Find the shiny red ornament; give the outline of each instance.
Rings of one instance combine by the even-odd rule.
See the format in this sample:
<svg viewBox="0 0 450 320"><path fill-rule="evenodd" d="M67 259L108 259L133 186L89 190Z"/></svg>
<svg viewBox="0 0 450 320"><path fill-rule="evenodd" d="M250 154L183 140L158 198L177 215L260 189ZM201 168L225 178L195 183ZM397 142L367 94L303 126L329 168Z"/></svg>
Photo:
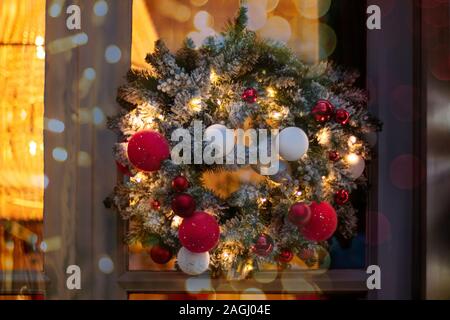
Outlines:
<svg viewBox="0 0 450 320"><path fill-rule="evenodd" d="M124 165L117 161L116 160L116 164L117 168L123 175L131 177L132 176L133 176L128 167Z"/></svg>
<svg viewBox="0 0 450 320"><path fill-rule="evenodd" d="M156 200L153 200L151 203L152 208L155 210L159 210L161 208L161 204L160 201Z"/></svg>
<svg viewBox="0 0 450 320"><path fill-rule="evenodd" d="M290 222L297 226L301 226L308 222L310 218L311 214L311 210L310 210L309 206L304 203L300 202L298 202L291 206L290 210L289 211L288 218Z"/></svg>
<svg viewBox="0 0 450 320"><path fill-rule="evenodd" d="M272 251L274 246L274 243L271 237L267 235L263 234L259 235L255 242L255 243L252 248L252 251L256 254L260 256L265 257L269 255Z"/></svg>
<svg viewBox="0 0 450 320"><path fill-rule="evenodd" d="M177 215L183 218L189 217L192 216L196 208L196 204L195 200L191 195L183 193L184 194L180 194L176 195L172 201L171 205L172 209L175 213Z"/></svg>
<svg viewBox="0 0 450 320"><path fill-rule="evenodd" d="M312 108L311 112L314 117L316 121L323 123L329 121L333 115L334 111L334 107L329 101L325 100L319 100L316 105Z"/></svg>
<svg viewBox="0 0 450 320"><path fill-rule="evenodd" d="M337 227L337 215L335 210L329 203L325 202L319 203L313 202L310 206L311 211L311 215L309 221L305 224L299 228L299 230L307 240L314 241L323 241L327 240L332 237Z"/></svg>
<svg viewBox="0 0 450 320"><path fill-rule="evenodd" d="M172 187L175 191L179 192L183 192L187 190L189 187L189 183L187 179L183 176L176 176L172 181Z"/></svg>
<svg viewBox="0 0 450 320"><path fill-rule="evenodd" d="M329 154L329 160L335 162L337 162L340 158L340 154L336 151L330 151Z"/></svg>
<svg viewBox="0 0 450 320"><path fill-rule="evenodd" d="M152 247L150 251L150 255L153 261L158 264L165 264L169 262L173 256L171 251L165 247L158 245L156 245Z"/></svg>
<svg viewBox="0 0 450 320"><path fill-rule="evenodd" d="M350 116L349 112L343 109L337 109L335 115L335 120L336 122L342 124L340 125L345 125L349 122L350 118Z"/></svg>
<svg viewBox="0 0 450 320"><path fill-rule="evenodd" d="M278 261L283 263L287 263L291 262L294 256L293 252L291 250L287 249L283 249L278 256Z"/></svg>
<svg viewBox="0 0 450 320"><path fill-rule="evenodd" d="M249 88L245 89L242 95L242 98L245 102L250 103L254 103L257 101L258 93L257 95L257 90L253 88Z"/></svg>
<svg viewBox="0 0 450 320"><path fill-rule="evenodd" d="M209 251L217 245L220 235L220 228L216 219L207 212L196 212L190 217L184 219L179 228L178 235L180 243L188 250L195 253L201 253Z"/></svg>
<svg viewBox="0 0 450 320"><path fill-rule="evenodd" d="M145 130L137 133L129 140L127 150L129 160L135 167L142 171L153 172L160 169L162 161L170 157L170 151L168 142L164 136L157 132L149 130Z"/></svg>
<svg viewBox="0 0 450 320"><path fill-rule="evenodd" d="M349 200L350 196L349 195L349 191L344 189L340 190L335 193L335 200L336 204L341 205L342 205L346 204Z"/></svg>

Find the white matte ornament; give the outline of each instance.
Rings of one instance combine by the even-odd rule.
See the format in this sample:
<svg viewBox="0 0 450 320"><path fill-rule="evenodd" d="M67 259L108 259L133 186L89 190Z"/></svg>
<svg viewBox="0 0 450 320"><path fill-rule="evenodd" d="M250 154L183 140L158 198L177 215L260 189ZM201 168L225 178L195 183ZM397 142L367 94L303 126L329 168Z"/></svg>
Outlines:
<svg viewBox="0 0 450 320"><path fill-rule="evenodd" d="M210 261L210 257L209 252L199 253L194 253L190 251L183 246L179 251L177 257L177 261L178 265L183 272L189 275L199 275L203 273L208 270L209 265Z"/></svg>
<svg viewBox="0 0 450 320"><path fill-rule="evenodd" d="M309 142L308 138L306 134L302 129L295 127L289 127L282 130L277 137L277 141L279 149L279 153L282 158L287 161L296 161L300 159L303 155L307 153L309 146Z"/></svg>
<svg viewBox="0 0 450 320"><path fill-rule="evenodd" d="M215 140L210 144L214 145L216 152L216 158L222 158L224 157L233 151L235 143L233 130L228 130L226 126L219 124L214 124L206 129L204 133L204 137L205 141L210 141Z"/></svg>
<svg viewBox="0 0 450 320"><path fill-rule="evenodd" d="M355 154L351 154L347 155L346 160L349 166L348 169L349 174L351 178L355 180L359 178L363 173L365 169L365 162L363 158Z"/></svg>

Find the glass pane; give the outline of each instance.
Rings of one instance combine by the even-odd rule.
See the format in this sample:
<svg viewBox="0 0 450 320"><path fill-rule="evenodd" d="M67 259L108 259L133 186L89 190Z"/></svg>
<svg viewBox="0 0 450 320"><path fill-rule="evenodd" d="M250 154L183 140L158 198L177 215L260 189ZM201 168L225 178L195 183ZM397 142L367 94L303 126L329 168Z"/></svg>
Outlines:
<svg viewBox="0 0 450 320"><path fill-rule="evenodd" d="M366 62L365 41L366 30L362 28L351 29L351 25L365 23L365 4L361 2L356 5L338 1L307 1L279 0L275 1L248 1L248 28L253 31L260 37L285 45L306 64L312 65L322 61L331 61L346 68L358 70L361 76L356 85L359 89L365 87ZM150 68L144 58L148 52L154 52L154 42L161 38L173 53L180 48L186 38L192 39L194 47L200 47L208 36L217 36L235 16L240 3L221 0L213 1L157 1L135 0L133 11L132 63L135 68ZM368 211L368 193L354 191L352 199L355 214L351 218L360 221L353 237L332 238L327 249L320 246L313 246L293 257L289 267L294 270L317 269L354 269L363 268L366 263L366 215ZM223 199L227 199L245 183L260 184L266 180L252 169L245 168L235 172L214 172L203 176L204 186ZM154 262L150 256L152 244L137 242L129 246L128 270L169 271L175 270L175 257L168 263L161 265ZM129 232L136 228L137 221L129 223ZM271 270L275 266L265 265L263 269ZM352 53L347 49L352 45ZM370 161L366 165L370 169ZM349 13L344 17L343 12ZM343 17L346 23L342 23Z"/></svg>

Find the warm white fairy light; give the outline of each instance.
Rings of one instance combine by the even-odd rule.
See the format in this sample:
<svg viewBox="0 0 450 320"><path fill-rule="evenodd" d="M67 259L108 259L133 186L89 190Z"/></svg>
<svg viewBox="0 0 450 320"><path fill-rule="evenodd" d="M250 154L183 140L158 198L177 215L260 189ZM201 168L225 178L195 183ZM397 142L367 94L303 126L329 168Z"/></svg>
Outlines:
<svg viewBox="0 0 450 320"><path fill-rule="evenodd" d="M323 128L318 132L317 137L318 143L323 146L325 146L329 144L331 139L331 132L329 128Z"/></svg>
<svg viewBox="0 0 450 320"><path fill-rule="evenodd" d="M359 156L357 154L353 153L349 154L345 157L346 161L350 164L354 164L358 163L359 159Z"/></svg>
<svg viewBox="0 0 450 320"><path fill-rule="evenodd" d="M271 98L274 98L276 96L276 92L274 88L270 87L268 87L266 91L267 92L267 96Z"/></svg>
<svg viewBox="0 0 450 320"><path fill-rule="evenodd" d="M172 220L171 226L174 228L178 228L181 224L183 220L180 216L174 216L174 218Z"/></svg>
<svg viewBox="0 0 450 320"><path fill-rule="evenodd" d="M348 144L351 145L353 145L357 143L357 138L354 136L350 136L349 141L348 139Z"/></svg>
<svg viewBox="0 0 450 320"><path fill-rule="evenodd" d="M276 120L280 120L283 116L284 115L280 112L272 112L271 115L272 118Z"/></svg>
<svg viewBox="0 0 450 320"><path fill-rule="evenodd" d="M202 100L199 98L193 98L189 103L190 106L192 110L196 112L200 112L202 109Z"/></svg>
<svg viewBox="0 0 450 320"><path fill-rule="evenodd" d="M219 77L218 76L216 72L214 71L216 70L211 70L210 75L210 81L213 83L217 82Z"/></svg>

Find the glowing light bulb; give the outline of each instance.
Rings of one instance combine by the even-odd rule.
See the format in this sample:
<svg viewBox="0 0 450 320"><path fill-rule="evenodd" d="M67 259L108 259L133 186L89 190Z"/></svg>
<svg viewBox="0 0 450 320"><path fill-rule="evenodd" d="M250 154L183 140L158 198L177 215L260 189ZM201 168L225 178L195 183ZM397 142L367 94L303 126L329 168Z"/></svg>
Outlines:
<svg viewBox="0 0 450 320"><path fill-rule="evenodd" d="M273 98L277 95L276 94L275 88L274 90L272 87L268 87L266 91L267 91L267 96L271 98Z"/></svg>
<svg viewBox="0 0 450 320"><path fill-rule="evenodd" d="M356 144L357 140L358 139L354 136L351 136L348 141L350 145L351 144Z"/></svg>
<svg viewBox="0 0 450 320"><path fill-rule="evenodd" d="M218 77L217 73L213 70L211 70L210 75L210 80L213 84L214 83L218 81Z"/></svg>
<svg viewBox="0 0 450 320"><path fill-rule="evenodd" d="M202 100L199 98L193 98L190 102L189 104L192 110L196 112L200 112L202 109Z"/></svg>
<svg viewBox="0 0 450 320"><path fill-rule="evenodd" d="M328 145L330 142L331 137L331 133L329 129L327 128L323 128L317 135L317 139L319 144L323 146Z"/></svg>
<svg viewBox="0 0 450 320"><path fill-rule="evenodd" d="M37 36L35 40L35 45L38 46L43 46L45 42L44 38L41 36Z"/></svg>
<svg viewBox="0 0 450 320"><path fill-rule="evenodd" d="M172 227L176 228L180 226L183 220L180 216L175 216L172 221L171 226L172 224Z"/></svg>
<svg viewBox="0 0 450 320"><path fill-rule="evenodd" d="M37 143L34 141L30 141L29 146L29 153L33 156L35 156L37 152Z"/></svg>
<svg viewBox="0 0 450 320"><path fill-rule="evenodd" d="M273 112L271 115L273 119L278 120L280 120L282 118L282 114L279 112Z"/></svg>
<svg viewBox="0 0 450 320"><path fill-rule="evenodd" d="M349 164L355 164L359 162L359 158L358 155L357 155L353 153L346 155L346 159Z"/></svg>

